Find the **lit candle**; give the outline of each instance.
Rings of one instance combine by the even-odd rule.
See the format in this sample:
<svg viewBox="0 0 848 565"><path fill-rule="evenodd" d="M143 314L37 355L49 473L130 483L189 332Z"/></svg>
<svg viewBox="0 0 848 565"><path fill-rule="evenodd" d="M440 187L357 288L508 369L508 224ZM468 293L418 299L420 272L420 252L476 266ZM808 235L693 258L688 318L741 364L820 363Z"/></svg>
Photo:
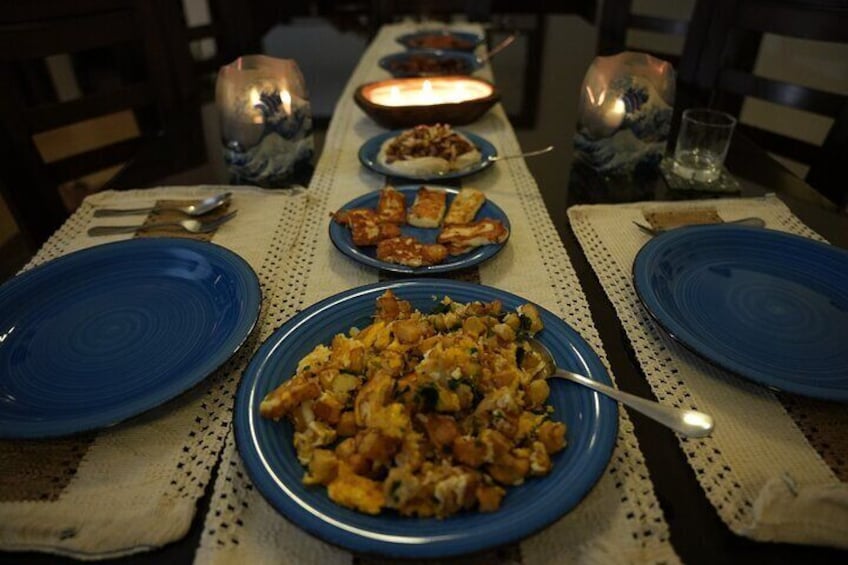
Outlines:
<svg viewBox="0 0 848 565"><path fill-rule="evenodd" d="M485 98L491 95L493 91L491 86L477 81L458 79L449 80L436 78L419 81L408 81L401 84L382 85L374 87L365 95L371 102L378 105L394 107L407 106L422 106L449 103L459 103L471 100Z"/></svg>
<svg viewBox="0 0 848 565"><path fill-rule="evenodd" d="M249 108L248 113L252 113L252 122L255 124L262 124L264 120L261 110L256 106L260 106L260 95L258 91L255 87L251 87L249 95Z"/></svg>
<svg viewBox="0 0 848 565"><path fill-rule="evenodd" d="M603 114L602 119L605 125L611 130L615 130L619 128L623 120L626 110L624 102L619 98L614 101L614 102Z"/></svg>
<svg viewBox="0 0 848 565"><path fill-rule="evenodd" d="M287 115L291 115L292 101L292 97L287 89L283 89L281 93L280 92L280 97L284 110Z"/></svg>

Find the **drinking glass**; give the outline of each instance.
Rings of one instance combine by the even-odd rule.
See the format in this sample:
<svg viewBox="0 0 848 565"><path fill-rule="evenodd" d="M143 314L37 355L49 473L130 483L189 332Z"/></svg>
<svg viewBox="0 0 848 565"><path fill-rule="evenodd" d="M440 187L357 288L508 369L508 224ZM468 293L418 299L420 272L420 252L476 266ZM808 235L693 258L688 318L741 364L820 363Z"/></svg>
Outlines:
<svg viewBox="0 0 848 565"><path fill-rule="evenodd" d="M675 150L672 170L676 175L696 182L711 183L720 177L723 163L727 153L736 121L731 115L717 110L697 108L684 111Z"/></svg>

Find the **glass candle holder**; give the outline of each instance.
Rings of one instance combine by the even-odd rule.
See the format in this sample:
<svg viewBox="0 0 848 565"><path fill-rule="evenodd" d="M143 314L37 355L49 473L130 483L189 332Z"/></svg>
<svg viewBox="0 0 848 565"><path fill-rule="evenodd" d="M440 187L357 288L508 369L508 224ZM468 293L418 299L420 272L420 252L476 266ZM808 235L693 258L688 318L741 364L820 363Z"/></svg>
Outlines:
<svg viewBox="0 0 848 565"><path fill-rule="evenodd" d="M574 137L575 156L596 171L605 175L645 172L655 173L664 153L672 117L675 94L675 71L669 63L640 52L625 52L612 56L595 58L586 73L581 88L577 131Z"/></svg>
<svg viewBox="0 0 848 565"><path fill-rule="evenodd" d="M290 186L300 181L303 170L311 170L314 147L311 109L303 76L295 61L259 55L247 55L219 69L216 85L216 104L220 120L224 160L230 172L230 181L234 184L250 184L270 188Z"/></svg>

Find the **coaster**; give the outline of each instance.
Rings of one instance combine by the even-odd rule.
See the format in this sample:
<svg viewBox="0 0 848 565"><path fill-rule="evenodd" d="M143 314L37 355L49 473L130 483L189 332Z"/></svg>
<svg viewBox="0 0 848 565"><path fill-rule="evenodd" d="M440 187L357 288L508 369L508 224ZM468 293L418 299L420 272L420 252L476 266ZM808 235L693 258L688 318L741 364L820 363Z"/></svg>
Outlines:
<svg viewBox="0 0 848 565"><path fill-rule="evenodd" d="M721 173L718 179L710 183L683 178L673 172L673 158L667 155L660 163L660 169L665 180L671 190L698 192L730 194L737 194L741 192L741 187L738 181L722 166Z"/></svg>

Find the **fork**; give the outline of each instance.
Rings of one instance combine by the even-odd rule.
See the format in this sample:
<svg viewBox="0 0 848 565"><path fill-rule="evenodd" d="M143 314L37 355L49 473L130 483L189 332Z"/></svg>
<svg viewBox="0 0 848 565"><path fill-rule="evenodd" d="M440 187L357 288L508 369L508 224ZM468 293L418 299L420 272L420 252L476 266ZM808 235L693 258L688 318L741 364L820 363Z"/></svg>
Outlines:
<svg viewBox="0 0 848 565"><path fill-rule="evenodd" d="M154 229L170 227L177 227L192 233L208 233L214 231L219 227L227 222L236 215L237 209L228 214L215 219L204 221L193 219L189 219L176 222L164 222L138 226L97 226L90 228L87 232L89 236L96 236L129 233Z"/></svg>

